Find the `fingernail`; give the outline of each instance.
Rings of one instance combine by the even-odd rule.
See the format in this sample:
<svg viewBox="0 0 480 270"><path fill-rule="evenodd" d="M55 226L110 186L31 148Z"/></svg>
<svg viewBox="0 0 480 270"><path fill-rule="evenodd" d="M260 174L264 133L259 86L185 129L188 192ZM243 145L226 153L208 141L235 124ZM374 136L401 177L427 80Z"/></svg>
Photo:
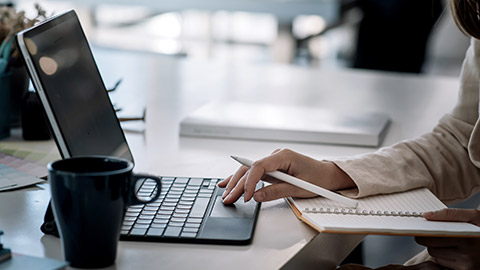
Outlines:
<svg viewBox="0 0 480 270"><path fill-rule="evenodd" d="M264 201L266 196L264 192L257 192L255 195L256 200L259 201Z"/></svg>
<svg viewBox="0 0 480 270"><path fill-rule="evenodd" d="M231 194L227 196L222 200L225 201L229 200L232 195Z"/></svg>

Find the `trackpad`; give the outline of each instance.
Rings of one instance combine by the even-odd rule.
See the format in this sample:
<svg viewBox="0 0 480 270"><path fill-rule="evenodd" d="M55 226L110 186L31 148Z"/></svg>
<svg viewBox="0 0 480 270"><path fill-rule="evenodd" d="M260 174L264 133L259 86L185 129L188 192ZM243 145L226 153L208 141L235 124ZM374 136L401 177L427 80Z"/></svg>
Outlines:
<svg viewBox="0 0 480 270"><path fill-rule="evenodd" d="M246 203L243 202L243 199L241 199L235 203L227 205L223 204L221 196L217 196L213 209L209 217L233 218L246 218L250 219L254 217L255 207L256 207L256 203L253 199Z"/></svg>

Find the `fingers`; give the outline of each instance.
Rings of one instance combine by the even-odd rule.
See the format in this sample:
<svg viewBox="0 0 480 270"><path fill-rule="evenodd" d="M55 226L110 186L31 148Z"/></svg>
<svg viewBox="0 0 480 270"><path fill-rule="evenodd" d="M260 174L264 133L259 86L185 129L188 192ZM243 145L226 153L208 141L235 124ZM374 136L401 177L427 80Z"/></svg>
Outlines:
<svg viewBox="0 0 480 270"><path fill-rule="evenodd" d="M222 182L221 181L222 185L221 187L225 187L225 183L224 183L228 178L228 182L226 184L226 188L223 194L222 195L222 199L225 199L227 195L228 196L232 189L236 186L238 182L248 170L248 167L244 166L241 166L233 175L227 178L223 181ZM220 187L220 182L219 185Z"/></svg>
<svg viewBox="0 0 480 270"><path fill-rule="evenodd" d="M248 173L247 171L247 174L242 176L235 187L228 193L227 192L228 195L223 199L223 203L226 204L230 204L235 202L241 197L244 192L244 188L243 190L245 180Z"/></svg>
<svg viewBox="0 0 480 270"><path fill-rule="evenodd" d="M315 195L312 193L298 188L291 185L287 183L282 182L274 185L269 185L256 191L253 196L254 200L258 202L264 202L292 196L295 197L305 197Z"/></svg>
<svg viewBox="0 0 480 270"><path fill-rule="evenodd" d="M245 192L245 201L249 201L253 197L256 185L260 179L264 177L265 173L270 172L277 170L281 170L285 171L288 170L289 165L291 161L291 157L290 153L293 152L289 150L280 150L276 149L273 154L269 156L254 162L251 167L248 175L246 179L244 188Z"/></svg>
<svg viewBox="0 0 480 270"><path fill-rule="evenodd" d="M221 181L217 183L218 186L222 188L226 187L227 185L230 181L233 175L230 175L230 176Z"/></svg>
<svg viewBox="0 0 480 270"><path fill-rule="evenodd" d="M423 215L427 220L436 221L453 221L468 222L478 226L480 226L480 211L476 210L468 209L457 209L448 208L437 211L431 212L427 212Z"/></svg>

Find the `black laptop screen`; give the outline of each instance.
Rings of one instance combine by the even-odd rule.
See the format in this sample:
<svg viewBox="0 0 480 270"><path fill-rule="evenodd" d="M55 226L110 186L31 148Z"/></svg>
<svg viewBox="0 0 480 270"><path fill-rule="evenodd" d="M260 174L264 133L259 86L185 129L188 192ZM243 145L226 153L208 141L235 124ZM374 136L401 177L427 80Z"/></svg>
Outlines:
<svg viewBox="0 0 480 270"><path fill-rule="evenodd" d="M24 33L24 40L39 79L44 90L49 104L66 145L70 156L97 155L105 155L122 157L133 161L130 151L99 72L84 33L76 15L73 11L58 17Z"/></svg>

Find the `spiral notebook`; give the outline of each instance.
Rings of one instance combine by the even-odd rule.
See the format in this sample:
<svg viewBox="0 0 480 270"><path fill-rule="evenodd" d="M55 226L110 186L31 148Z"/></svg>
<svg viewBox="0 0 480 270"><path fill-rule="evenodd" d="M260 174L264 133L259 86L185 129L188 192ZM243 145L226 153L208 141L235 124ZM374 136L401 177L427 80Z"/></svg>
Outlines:
<svg viewBox="0 0 480 270"><path fill-rule="evenodd" d="M357 208L348 208L337 202L321 197L308 199L288 198L287 200L297 217L320 232L331 233L368 234L389 235L436 236L452 236L480 237L480 227L465 222L450 222L428 221L422 217L422 213L447 208L437 197L426 188L421 188L404 192L384 195L379 195L358 199L359 204Z"/></svg>

